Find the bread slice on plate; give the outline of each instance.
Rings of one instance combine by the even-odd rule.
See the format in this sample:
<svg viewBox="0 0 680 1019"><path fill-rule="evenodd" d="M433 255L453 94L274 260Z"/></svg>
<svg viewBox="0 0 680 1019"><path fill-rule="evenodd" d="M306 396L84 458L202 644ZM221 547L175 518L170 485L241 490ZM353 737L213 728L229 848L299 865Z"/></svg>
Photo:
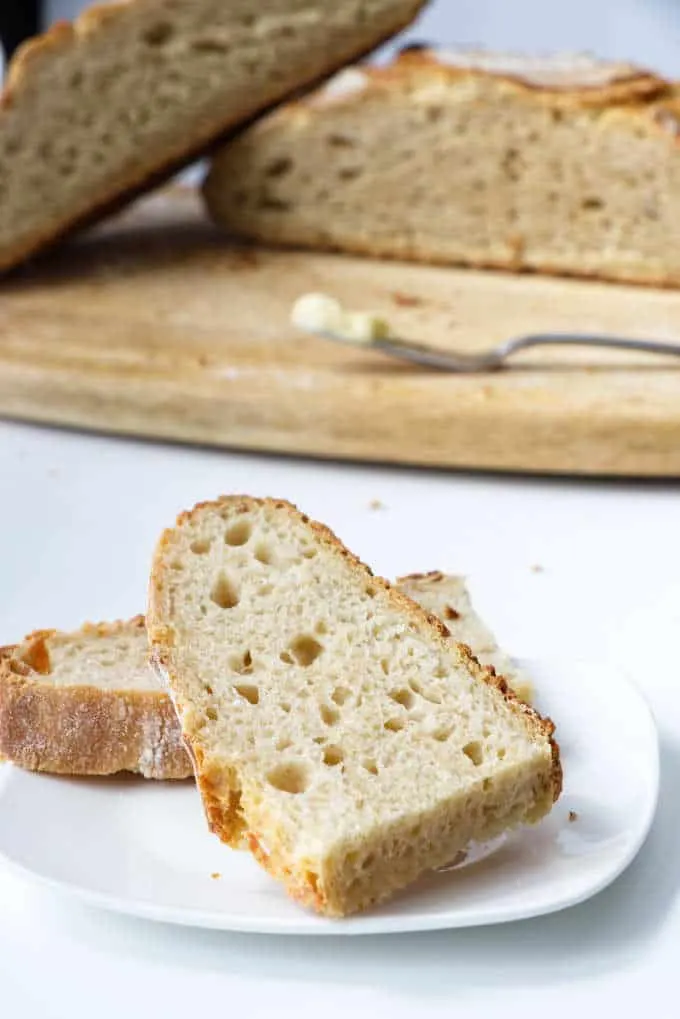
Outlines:
<svg viewBox="0 0 680 1019"><path fill-rule="evenodd" d="M680 285L680 249L676 243L680 201L680 87L632 65L564 54L540 57L473 51L420 50L404 52L390 67L347 70L311 96L276 111L229 142L215 155L203 192L214 220L231 232L266 242L438 263L587 276L647 284Z"/></svg>
<svg viewBox="0 0 680 1019"><path fill-rule="evenodd" d="M148 646L143 617L138 616L128 622L85 626L73 634L42 630L26 637L21 644L0 650L0 757L30 770L76 775L99 775L128 770L156 779L182 779L193 775L193 767L184 747L181 732L171 700L147 664ZM533 696L530 681L495 644L494 638L472 607L463 578L433 572L400 578L398 588L446 622L454 638L468 645L479 660L494 667L524 701ZM90 739L96 725L97 740Z"/></svg>
<svg viewBox="0 0 680 1019"><path fill-rule="evenodd" d="M438 570L423 574L414 574L398 578L397 588L444 622L453 639L467 645L480 663L493 668L496 674L504 678L518 697L528 702L533 699L534 693L530 677L500 648L494 635L474 609L463 577L444 574Z"/></svg>
<svg viewBox="0 0 680 1019"><path fill-rule="evenodd" d="M561 788L560 761L551 723L513 696L507 685L450 638L445 626L364 566L327 528L310 520L285 501L233 496L197 505L161 537L152 564L147 622L154 664L169 684L187 744L195 761L197 780L210 826L227 844L240 845L245 838L255 857L298 901L328 916L343 916L382 900L428 870L448 863L473 840L486 840L515 825L538 820L549 811Z"/></svg>
<svg viewBox="0 0 680 1019"><path fill-rule="evenodd" d="M300 87L311 83L371 50L415 18L425 0L295 0L265 0L256 4L242 0L128 0L89 7L73 24L59 22L44 35L26 44L12 61L0 103L0 269L10 267L75 226L91 220L189 162L222 135Z"/></svg>
<svg viewBox="0 0 680 1019"><path fill-rule="evenodd" d="M193 774L172 704L148 664L148 645L143 616L128 621L97 625L87 624L74 634L47 630L34 632L20 644L0 649L0 755L29 770L75 775L107 775L123 771L136 772L150 779L183 779Z"/></svg>

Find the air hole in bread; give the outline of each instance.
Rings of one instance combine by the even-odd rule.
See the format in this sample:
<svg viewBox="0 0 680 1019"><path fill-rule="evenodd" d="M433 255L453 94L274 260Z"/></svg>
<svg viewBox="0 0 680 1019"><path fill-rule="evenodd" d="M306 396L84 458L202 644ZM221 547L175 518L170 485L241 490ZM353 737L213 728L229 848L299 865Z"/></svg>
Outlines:
<svg viewBox="0 0 680 1019"><path fill-rule="evenodd" d="M312 742L318 745L321 745L327 742L327 737L322 735L323 736L314 737Z"/></svg>
<svg viewBox="0 0 680 1019"><path fill-rule="evenodd" d="M193 553L199 555L207 554L211 546L211 540L203 538L205 539L196 539L190 543L190 548Z"/></svg>
<svg viewBox="0 0 680 1019"><path fill-rule="evenodd" d="M362 175L362 168L358 167L343 167L338 172L338 177L342 180L351 180L356 179Z"/></svg>
<svg viewBox="0 0 680 1019"><path fill-rule="evenodd" d="M341 747L334 745L328 745L323 752L323 763L328 766L336 766L343 763L344 758L344 753Z"/></svg>
<svg viewBox="0 0 680 1019"><path fill-rule="evenodd" d="M275 744L275 748L277 752L283 752L288 749L292 746L292 741L287 738L279 738Z"/></svg>
<svg viewBox="0 0 680 1019"><path fill-rule="evenodd" d="M252 533L252 527L250 521L246 519L242 519L228 528L225 534L225 543L231 546L241 546L247 543Z"/></svg>
<svg viewBox="0 0 680 1019"><path fill-rule="evenodd" d="M234 671L240 674L250 674L253 670L253 662L251 652L247 650L241 654L235 654L230 656L229 661L230 668Z"/></svg>
<svg viewBox="0 0 680 1019"><path fill-rule="evenodd" d="M383 658L380 663L381 669L384 675L389 675L390 669L390 664L387 658Z"/></svg>
<svg viewBox="0 0 680 1019"><path fill-rule="evenodd" d="M502 748L499 748L496 755L498 760L502 760L506 757L506 752L505 748L501 747Z"/></svg>
<svg viewBox="0 0 680 1019"><path fill-rule="evenodd" d="M350 688L339 686L334 689L332 693L331 698L336 705L341 706L348 700L351 695Z"/></svg>
<svg viewBox="0 0 680 1019"><path fill-rule="evenodd" d="M368 759L363 762L362 767L368 772L374 776L378 774L379 770L377 765L375 761L371 759Z"/></svg>
<svg viewBox="0 0 680 1019"><path fill-rule="evenodd" d="M231 46L227 43L218 39L205 37L193 40L190 44L191 50L198 53L205 53L218 54L222 56L228 55L231 50Z"/></svg>
<svg viewBox="0 0 680 1019"><path fill-rule="evenodd" d="M332 134L327 137L327 142L330 147L339 148L355 148L355 141L345 135L337 134Z"/></svg>
<svg viewBox="0 0 680 1019"><path fill-rule="evenodd" d="M373 853L369 853L361 862L361 867L364 871L368 869L373 865L375 861L375 856Z"/></svg>
<svg viewBox="0 0 680 1019"><path fill-rule="evenodd" d="M272 585L267 583L262 585L258 586L255 593L259 596L266 596L272 593L273 589Z"/></svg>
<svg viewBox="0 0 680 1019"><path fill-rule="evenodd" d="M331 726L336 725L340 718L340 714L337 710L326 705L321 705L320 710L320 715L322 720L326 725Z"/></svg>
<svg viewBox="0 0 680 1019"><path fill-rule="evenodd" d="M391 718L384 722L384 726L385 730L395 732L401 731L404 727L405 724L403 720L399 718Z"/></svg>
<svg viewBox="0 0 680 1019"><path fill-rule="evenodd" d="M319 551L314 547L311 546L304 549L302 554L305 559L311 559L316 557Z"/></svg>
<svg viewBox="0 0 680 1019"><path fill-rule="evenodd" d="M287 714L290 713L291 709L291 704L287 702L281 702L280 707L283 712Z"/></svg>
<svg viewBox="0 0 680 1019"><path fill-rule="evenodd" d="M451 726L440 726L431 733L433 737L436 741L443 742L448 740L453 730Z"/></svg>
<svg viewBox="0 0 680 1019"><path fill-rule="evenodd" d="M157 22L149 27L145 30L142 37L145 44L152 47L159 47L164 45L171 40L174 35L174 28L169 22Z"/></svg>
<svg viewBox="0 0 680 1019"><path fill-rule="evenodd" d="M413 679L409 681L409 687L414 693L431 703L440 704L442 699L441 695L436 690L426 690L418 680Z"/></svg>
<svg viewBox="0 0 680 1019"><path fill-rule="evenodd" d="M281 764L270 771L267 776L268 783L274 788L280 791L291 794L300 794L304 792L308 786L309 782L309 777L307 771L303 765L293 762L285 764Z"/></svg>
<svg viewBox="0 0 680 1019"><path fill-rule="evenodd" d="M478 741L471 741L465 745L462 749L463 754L476 766L480 766L483 762L483 751L482 744Z"/></svg>
<svg viewBox="0 0 680 1019"><path fill-rule="evenodd" d="M581 203L581 208L588 211L593 210L601 210L604 206L604 202L602 199L595 197L586 197Z"/></svg>
<svg viewBox="0 0 680 1019"><path fill-rule="evenodd" d="M257 686L250 684L239 684L234 685L234 689L238 695L252 705L257 705L259 702L259 690Z"/></svg>
<svg viewBox="0 0 680 1019"><path fill-rule="evenodd" d="M216 708L209 707L206 711L207 718L211 721L217 721L218 715Z"/></svg>
<svg viewBox="0 0 680 1019"><path fill-rule="evenodd" d="M389 697L394 701L409 710L415 703L415 697L412 691L408 689L403 688L389 691Z"/></svg>
<svg viewBox="0 0 680 1019"><path fill-rule="evenodd" d="M314 631L318 635L323 635L327 634L328 630L327 624L322 620L315 625Z"/></svg>
<svg viewBox="0 0 680 1019"><path fill-rule="evenodd" d="M377 586L371 583L366 585L365 590L366 595L370 598L374 598L377 594L378 590Z"/></svg>
<svg viewBox="0 0 680 1019"><path fill-rule="evenodd" d="M305 667L310 667L323 651L323 645L309 635L301 634L294 639L290 646L290 651L298 665Z"/></svg>
<svg viewBox="0 0 680 1019"><path fill-rule="evenodd" d="M265 565L271 564L273 558L271 550L265 543L259 543L254 550L254 556L256 560Z"/></svg>
<svg viewBox="0 0 680 1019"><path fill-rule="evenodd" d="M493 785L493 780L490 778L484 778L482 785L483 791L487 791L491 789Z"/></svg>
<svg viewBox="0 0 680 1019"><path fill-rule="evenodd" d="M273 160L265 167L265 176L272 178L279 178L289 173L293 166L293 162L289 157L285 156Z"/></svg>
<svg viewBox="0 0 680 1019"><path fill-rule="evenodd" d="M236 586L224 573L220 573L210 593L211 600L219 607L223 609L229 609L235 607L239 602L239 595Z"/></svg>
<svg viewBox="0 0 680 1019"><path fill-rule="evenodd" d="M204 684L204 689L207 694L211 696L213 695L213 687L209 684Z"/></svg>
<svg viewBox="0 0 680 1019"><path fill-rule="evenodd" d="M184 565L182 561L177 559L171 561L169 565L172 570L180 572L184 569Z"/></svg>
<svg viewBox="0 0 680 1019"><path fill-rule="evenodd" d="M294 660L290 652L286 651L282 651L279 656L280 660L286 664L290 665L294 664Z"/></svg>
<svg viewBox="0 0 680 1019"><path fill-rule="evenodd" d="M438 121L443 117L444 111L441 106L429 106L426 110L426 114L428 122L434 123Z"/></svg>

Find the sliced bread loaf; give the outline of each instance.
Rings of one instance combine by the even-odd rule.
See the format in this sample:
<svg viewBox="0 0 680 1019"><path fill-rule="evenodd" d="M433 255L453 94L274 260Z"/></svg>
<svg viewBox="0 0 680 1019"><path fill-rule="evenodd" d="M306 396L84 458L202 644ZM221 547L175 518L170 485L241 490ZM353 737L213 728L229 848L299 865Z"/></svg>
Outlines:
<svg viewBox="0 0 680 1019"><path fill-rule="evenodd" d="M464 578L435 571L424 574L417 574L401 577L397 580L398 589L415 601L427 611L442 620L450 632L451 638L468 646L477 660L483 665L492 667L497 674L505 679L518 697L530 703L534 695L531 679L499 646L493 633L474 609Z"/></svg>
<svg viewBox="0 0 680 1019"><path fill-rule="evenodd" d="M237 846L245 839L256 858L301 902L329 916L345 915L381 900L431 868L446 864L472 840L485 840L516 824L536 821L549 811L561 788L561 770L552 725L515 698L504 681L479 665L464 647L452 641L445 626L364 566L324 526L311 522L287 502L233 496L197 506L161 537L152 564L147 622L154 664L168 682L191 755L209 823L222 840Z"/></svg>
<svg viewBox="0 0 680 1019"><path fill-rule="evenodd" d="M72 634L41 630L30 635L18 645L0 649L0 757L30 770L76 775L99 775L128 770L156 779L180 779L193 775L193 767L185 751L180 728L171 701L148 665L148 644L143 618L139 616L126 623L87 625ZM446 622L454 639L464 642L481 662L494 666L524 701L532 698L531 683L496 646L492 634L473 610L463 578L435 572L400 578L398 588Z"/></svg>
<svg viewBox="0 0 680 1019"><path fill-rule="evenodd" d="M4 92L0 98L0 269L12 266L79 223L90 220L193 159L223 133L300 87L319 79L375 47L415 17L425 0L294 0L266 0L255 5L247 0L127 0L90 7L71 25L60 21L47 34L27 43L11 63Z"/></svg>
<svg viewBox="0 0 680 1019"><path fill-rule="evenodd" d="M31 633L21 644L0 649L0 755L26 769L72 775L106 775L124 771L136 772L150 779L183 779L193 774L173 707L148 664L148 643L142 615L127 622L95 625L87 624L74 634L47 630Z"/></svg>
<svg viewBox="0 0 680 1019"><path fill-rule="evenodd" d="M406 52L390 67L347 70L314 95L276 111L228 143L216 154L203 192L214 221L231 231L260 241L432 262L589 276L647 284L680 285L680 249L676 243L680 201L680 87L633 66L565 55L537 58L479 52L423 51Z"/></svg>

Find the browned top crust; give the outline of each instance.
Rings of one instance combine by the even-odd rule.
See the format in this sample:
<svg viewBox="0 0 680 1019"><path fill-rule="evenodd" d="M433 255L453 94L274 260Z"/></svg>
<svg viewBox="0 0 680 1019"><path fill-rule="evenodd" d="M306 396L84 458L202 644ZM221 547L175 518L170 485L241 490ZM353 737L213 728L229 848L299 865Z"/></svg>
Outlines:
<svg viewBox="0 0 680 1019"><path fill-rule="evenodd" d="M517 95L562 108L603 110L614 107L631 109L652 107L661 102L667 116L672 116L676 125L680 117L679 90L677 84L632 63L599 60L585 54L556 54L542 57L477 50L442 50L430 48L415 48L403 51L387 66L354 66L344 70L315 92L283 107L262 123L262 127L284 117L337 104L358 104L370 96L405 91L431 90L435 99L437 89L465 83L492 84Z"/></svg>

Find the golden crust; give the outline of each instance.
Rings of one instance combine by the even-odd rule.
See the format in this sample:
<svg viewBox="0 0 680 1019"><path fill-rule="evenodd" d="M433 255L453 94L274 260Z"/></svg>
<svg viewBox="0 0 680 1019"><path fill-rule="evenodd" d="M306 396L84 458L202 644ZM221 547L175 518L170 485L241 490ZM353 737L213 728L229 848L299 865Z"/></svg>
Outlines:
<svg viewBox="0 0 680 1019"><path fill-rule="evenodd" d="M283 881L289 894L298 901L323 913L329 913L329 904L317 874L293 871L275 848L264 850L256 832L248 830L248 820L240 811L240 793L237 774L202 774L202 755L192 732L185 732L185 738L197 761L197 778L211 829L221 840L235 846L245 841L257 860L274 876ZM394 607L406 613L415 627L439 644L443 650L450 653L452 646L449 632L443 622L396 589L384 578L374 576L370 568L348 549L327 526L312 520L287 500L233 495L202 502L177 517L176 528L190 524L206 510L218 510L228 506L244 512L265 506L284 510L314 531L318 537L334 554L342 556L350 566L377 590L384 591ZM169 528L162 533L153 556L149 590L147 629L152 650L152 661L167 675L171 686L174 669L175 630L167 622L165 601L166 551L174 544L175 528ZM562 772L558 745L553 738L554 724L516 696L504 678L497 676L492 668L482 667L466 645L454 644L462 662L477 679L496 691L513 712L521 716L531 737L537 742L548 741L553 765L548 780L554 801L559 797L562 787Z"/></svg>
<svg viewBox="0 0 680 1019"><path fill-rule="evenodd" d="M174 150L152 165L140 165L120 175L116 185L105 199L93 201L89 208L74 215L66 222L46 225L0 255L0 271L10 269L35 253L49 247L64 237L94 223L165 181L200 157L205 155L245 119L253 114L249 110L244 117L232 116L223 118L209 125L198 125L192 138L178 137ZM72 22L60 21L55 23L44 33L28 40L19 47L9 64L4 84L0 90L0 126L3 110L11 107L30 84L34 66L107 29L110 22L128 16L138 0L115 0L87 8ZM410 23L427 0L415 0L416 8L411 15L404 14L389 32L373 40L351 58L359 60ZM313 82L299 82L310 88L338 70L346 61L337 59L330 62L325 74Z"/></svg>
<svg viewBox="0 0 680 1019"><path fill-rule="evenodd" d="M124 771L135 772L154 779L182 779L192 776L193 770L183 742L172 703L162 691L104 690L92 685L57 687L41 678L50 670L44 666L48 640L77 638L78 634L64 634L54 630L39 630L29 634L21 644L0 649L0 755L28 770L74 775L109 775ZM103 636L144 628L143 617L137 616L127 622L85 624L79 634Z"/></svg>

